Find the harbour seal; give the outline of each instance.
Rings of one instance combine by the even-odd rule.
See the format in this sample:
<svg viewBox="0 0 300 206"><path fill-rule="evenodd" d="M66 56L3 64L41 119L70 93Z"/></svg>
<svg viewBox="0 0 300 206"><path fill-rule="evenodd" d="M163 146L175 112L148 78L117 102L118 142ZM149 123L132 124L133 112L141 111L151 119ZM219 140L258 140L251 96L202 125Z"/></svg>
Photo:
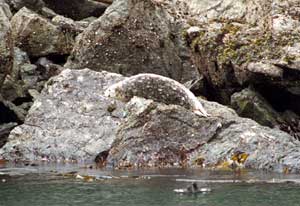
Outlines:
<svg viewBox="0 0 300 206"><path fill-rule="evenodd" d="M124 102L128 102L131 98L135 96L144 98L149 99L167 104L173 104L182 106L188 109L193 111L197 115L206 117L209 116L208 114L199 101L190 90L180 83L172 79L159 75L147 73L144 73L129 77L124 80L114 84L104 91L104 95L108 97L114 98L120 100Z"/></svg>
<svg viewBox="0 0 300 206"><path fill-rule="evenodd" d="M194 182L186 188L182 189L174 189L173 191L177 193L184 194L193 194L202 193L211 192L211 189L209 188L199 188L196 182Z"/></svg>

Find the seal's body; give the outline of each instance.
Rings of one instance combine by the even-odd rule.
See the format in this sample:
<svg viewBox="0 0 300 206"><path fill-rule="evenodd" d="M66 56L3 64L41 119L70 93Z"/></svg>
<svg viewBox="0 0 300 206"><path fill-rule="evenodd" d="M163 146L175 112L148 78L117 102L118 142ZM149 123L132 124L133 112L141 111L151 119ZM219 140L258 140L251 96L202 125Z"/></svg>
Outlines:
<svg viewBox="0 0 300 206"><path fill-rule="evenodd" d="M131 98L135 96L153 100L159 102L167 104L173 104L182 106L194 112L198 115L207 117L208 115L199 101L190 90L188 90L185 86L174 80L160 75L144 73L132 76L109 87L105 92L105 96L115 98L122 101L128 102Z"/></svg>

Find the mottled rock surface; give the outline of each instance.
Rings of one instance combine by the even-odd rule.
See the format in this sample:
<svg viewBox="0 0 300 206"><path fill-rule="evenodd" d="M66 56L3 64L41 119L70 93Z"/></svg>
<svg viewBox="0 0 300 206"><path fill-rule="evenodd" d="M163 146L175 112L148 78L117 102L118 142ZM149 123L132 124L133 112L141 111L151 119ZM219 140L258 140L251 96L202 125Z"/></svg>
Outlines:
<svg viewBox="0 0 300 206"><path fill-rule="evenodd" d="M159 167L182 166L187 166L187 162L189 154L197 150L214 137L221 125L221 120L219 117L199 118L200 117L185 108L175 105L169 106L156 103L151 100L147 100L135 97L127 104L128 114L125 120L121 124L117 134L117 138L115 141L108 157L108 164L116 168L137 167Z"/></svg>
<svg viewBox="0 0 300 206"><path fill-rule="evenodd" d="M61 55L69 54L73 47L77 33L72 30L73 25L68 23L71 21L64 21L65 24L63 26L50 21L36 13L24 7L16 13L13 17L11 21L14 39L15 39L15 45L28 53L29 56L37 57L44 56L52 54Z"/></svg>
<svg viewBox="0 0 300 206"><path fill-rule="evenodd" d="M244 165L248 168L273 170L280 172L299 172L299 161L300 143L291 136L279 130L262 126L251 120L239 117L233 110L214 102L199 99L211 116L207 118L199 117L192 112L178 105L166 105L152 100L135 97L125 105L115 100L105 97L103 92L109 86L124 79L121 75L105 72L98 73L87 69L81 70L71 70L67 69L57 76L51 79L47 84L42 93L31 108L24 124L15 128L11 133L6 144L0 151L1 157L12 160L40 160L45 159L53 161L74 160L93 160L97 157L98 163L116 168L147 167L191 167L195 166L206 167L217 167L223 162L231 158L234 152L241 151L249 155Z"/></svg>
<svg viewBox="0 0 300 206"><path fill-rule="evenodd" d="M205 167L217 167L231 158L234 152L238 151L242 151L249 155L245 163L246 168L264 169L282 172L299 172L299 159L296 158L300 151L300 142L282 131L261 126L252 120L238 117L234 111L226 107L216 103L201 100L207 110L212 116L208 118L199 118L191 112L178 106L168 106L156 103L152 101L139 98L134 98L127 105L127 116L120 126L117 134L117 138L114 143L107 159L108 165L117 168L148 167L196 166Z"/></svg>
<svg viewBox="0 0 300 206"><path fill-rule="evenodd" d="M169 10L168 2L158 2L150 0L141 0L137 1L133 0L117 0L112 4L100 18L95 21L79 36L69 60L65 66L69 68L76 69L87 67L97 71L105 70L126 75L132 75L140 73L154 73L169 77L182 82L195 78L197 76L197 72L193 66L190 59L190 55L182 39L182 31L185 24L181 17L177 15L177 8L174 4Z"/></svg>
<svg viewBox="0 0 300 206"><path fill-rule="evenodd" d="M299 3L295 1L286 0L282 1L265 1L261 0L249 1L231 1L223 0L221 1L192 1L188 6L191 10L189 18L190 28L197 28L197 35L189 36L189 27L185 33L187 43L193 51L193 60L199 71L204 77L209 88L208 99L229 105L232 93L241 91L250 85L264 98L268 101L272 109L280 114L282 120L282 114L286 111L291 111L300 116L300 84L299 80L300 76L299 66L300 52L300 44L299 31L300 25L299 14L300 10ZM300 121L296 123L288 123L283 128L297 128Z"/></svg>
<svg viewBox="0 0 300 206"><path fill-rule="evenodd" d="M237 112L240 116L250 118L261 124L265 126L274 127L279 125L280 121L283 122L283 120L281 120L280 114L276 112L268 102L258 93L253 90L253 89L249 88L245 89L240 92L234 93L231 97L231 104L232 106Z"/></svg>
<svg viewBox="0 0 300 206"><path fill-rule="evenodd" d="M97 154L103 151L108 150L115 136L116 129L122 115L119 109L112 111L107 107L114 107L115 103L103 96L103 90L112 83L122 80L122 76L115 74L110 74L105 72L97 73L86 69L81 71L75 71L65 70L58 76L51 79L42 93L31 108L24 124L15 128L10 134L8 143L1 149L1 156L11 160L35 160L48 159L52 161L75 160L94 160ZM113 112L111 116L109 111Z"/></svg>
<svg viewBox="0 0 300 206"><path fill-rule="evenodd" d="M7 74L11 72L13 65L13 40L11 26L9 19L11 13L10 13L8 5L6 4L2 1L0 1L0 90Z"/></svg>

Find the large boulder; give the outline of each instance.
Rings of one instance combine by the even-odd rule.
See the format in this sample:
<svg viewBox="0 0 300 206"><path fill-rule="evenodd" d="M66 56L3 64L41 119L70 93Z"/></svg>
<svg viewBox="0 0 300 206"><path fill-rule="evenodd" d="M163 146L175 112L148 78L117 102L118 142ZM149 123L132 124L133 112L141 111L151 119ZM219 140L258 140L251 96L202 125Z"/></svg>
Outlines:
<svg viewBox="0 0 300 206"><path fill-rule="evenodd" d="M141 167L167 167L171 166L184 167L216 167L230 159L236 152L242 152L248 156L244 165L248 168L273 170L280 172L299 172L299 150L300 143L291 136L279 130L262 126L251 120L239 117L233 110L214 102L199 99L211 116L206 118L197 116L191 111L177 105L167 105L138 97L134 97L126 104L104 96L104 90L112 84L120 81L126 78L118 74L103 72L98 73L87 69L81 70L72 70L66 69L59 75L51 79L30 110L24 124L15 128L10 134L8 141L0 151L1 158L12 160L47 160L51 161L84 160L94 160L102 166L107 165L116 168Z"/></svg>
<svg viewBox="0 0 300 206"><path fill-rule="evenodd" d="M79 36L72 53L65 67L76 69L87 67L97 71L105 70L123 74L127 76L139 73L154 73L166 76L182 82L192 79L198 75L190 59L190 55L182 39L182 29L185 25L183 18L179 13L181 7L176 5L171 5L171 2L159 2L148 0L117 0L112 4L100 18L95 21Z"/></svg>
<svg viewBox="0 0 300 206"><path fill-rule="evenodd" d="M7 74L12 70L13 64L13 40L11 26L10 21L9 19L11 14L8 5L6 4L2 1L0 1L0 63L0 90Z"/></svg>
<svg viewBox="0 0 300 206"><path fill-rule="evenodd" d="M228 160L229 162L237 151L249 155L245 163L246 168L271 170L281 172L294 172L299 173L299 158L296 157L300 154L300 143L288 134L275 129L264 127L249 119L241 118L232 110L216 103L201 100L204 106L211 115L211 117L205 118L200 118L190 111L175 105L169 106L153 102L154 101L138 98L134 98L127 105L127 115L125 119L121 124L118 130L116 139L108 156L107 161L108 165L115 168L158 167L172 167L177 166L192 167L196 166L205 167L223 167Z"/></svg>
<svg viewBox="0 0 300 206"><path fill-rule="evenodd" d="M37 57L49 55L65 55L70 53L73 47L74 41L75 43L75 38L78 33L74 27L75 23L70 19L63 21L61 16L59 20L55 16L51 21L30 10L24 7L14 15L11 20L12 28L16 46L27 52L29 56L33 57Z"/></svg>
<svg viewBox="0 0 300 206"><path fill-rule="evenodd" d="M103 90L108 86L123 79L122 76L105 72L97 73L87 69L79 71L65 70L58 76L51 79L48 83L40 96L34 103L29 112L23 125L17 127L10 134L8 142L1 150L2 157L12 160L38 160L47 159L52 161L75 160L94 160L98 153L110 149L110 146L115 136L116 129L122 115L119 109L113 110L117 105L114 101L110 100L103 96Z"/></svg>
<svg viewBox="0 0 300 206"><path fill-rule="evenodd" d="M220 128L222 120L218 117L202 118L180 106L174 105L165 105L156 103L151 100L147 100L140 98L133 98L127 105L127 116L120 126L114 143L107 160L108 164L114 168L149 167L187 166L187 162L189 154L200 148L216 135Z"/></svg>

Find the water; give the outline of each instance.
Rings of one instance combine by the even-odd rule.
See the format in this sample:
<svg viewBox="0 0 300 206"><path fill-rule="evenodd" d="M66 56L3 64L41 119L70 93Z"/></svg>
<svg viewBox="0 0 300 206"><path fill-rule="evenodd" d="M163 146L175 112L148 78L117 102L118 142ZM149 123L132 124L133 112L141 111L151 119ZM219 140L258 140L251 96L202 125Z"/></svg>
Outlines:
<svg viewBox="0 0 300 206"><path fill-rule="evenodd" d="M198 183L202 187L210 187L212 191L205 194L198 194L182 195L172 192L176 188L184 188L191 183L177 180L188 180L192 179L203 180L230 180L269 179L276 178L281 179L288 178L292 178L297 180L298 176L287 176L275 174L252 172L246 172L238 174L228 171L175 170L162 170L127 172L122 171L116 172L83 169L79 171L82 175L89 174L113 175L118 178L88 182L72 177L64 177L52 171L39 168L36 171L31 168L23 172L15 171L9 175L4 175L0 176L0 181L4 178L5 182L0 182L0 206L64 206L68 205L95 206L103 205L108 206L126 205L133 206L154 206L158 205L169 206L190 206L194 205L213 206L222 206L226 205L233 206L269 206L274 205L295 206L300 206L300 184L290 183L271 184L263 183L212 183L214 182Z"/></svg>

